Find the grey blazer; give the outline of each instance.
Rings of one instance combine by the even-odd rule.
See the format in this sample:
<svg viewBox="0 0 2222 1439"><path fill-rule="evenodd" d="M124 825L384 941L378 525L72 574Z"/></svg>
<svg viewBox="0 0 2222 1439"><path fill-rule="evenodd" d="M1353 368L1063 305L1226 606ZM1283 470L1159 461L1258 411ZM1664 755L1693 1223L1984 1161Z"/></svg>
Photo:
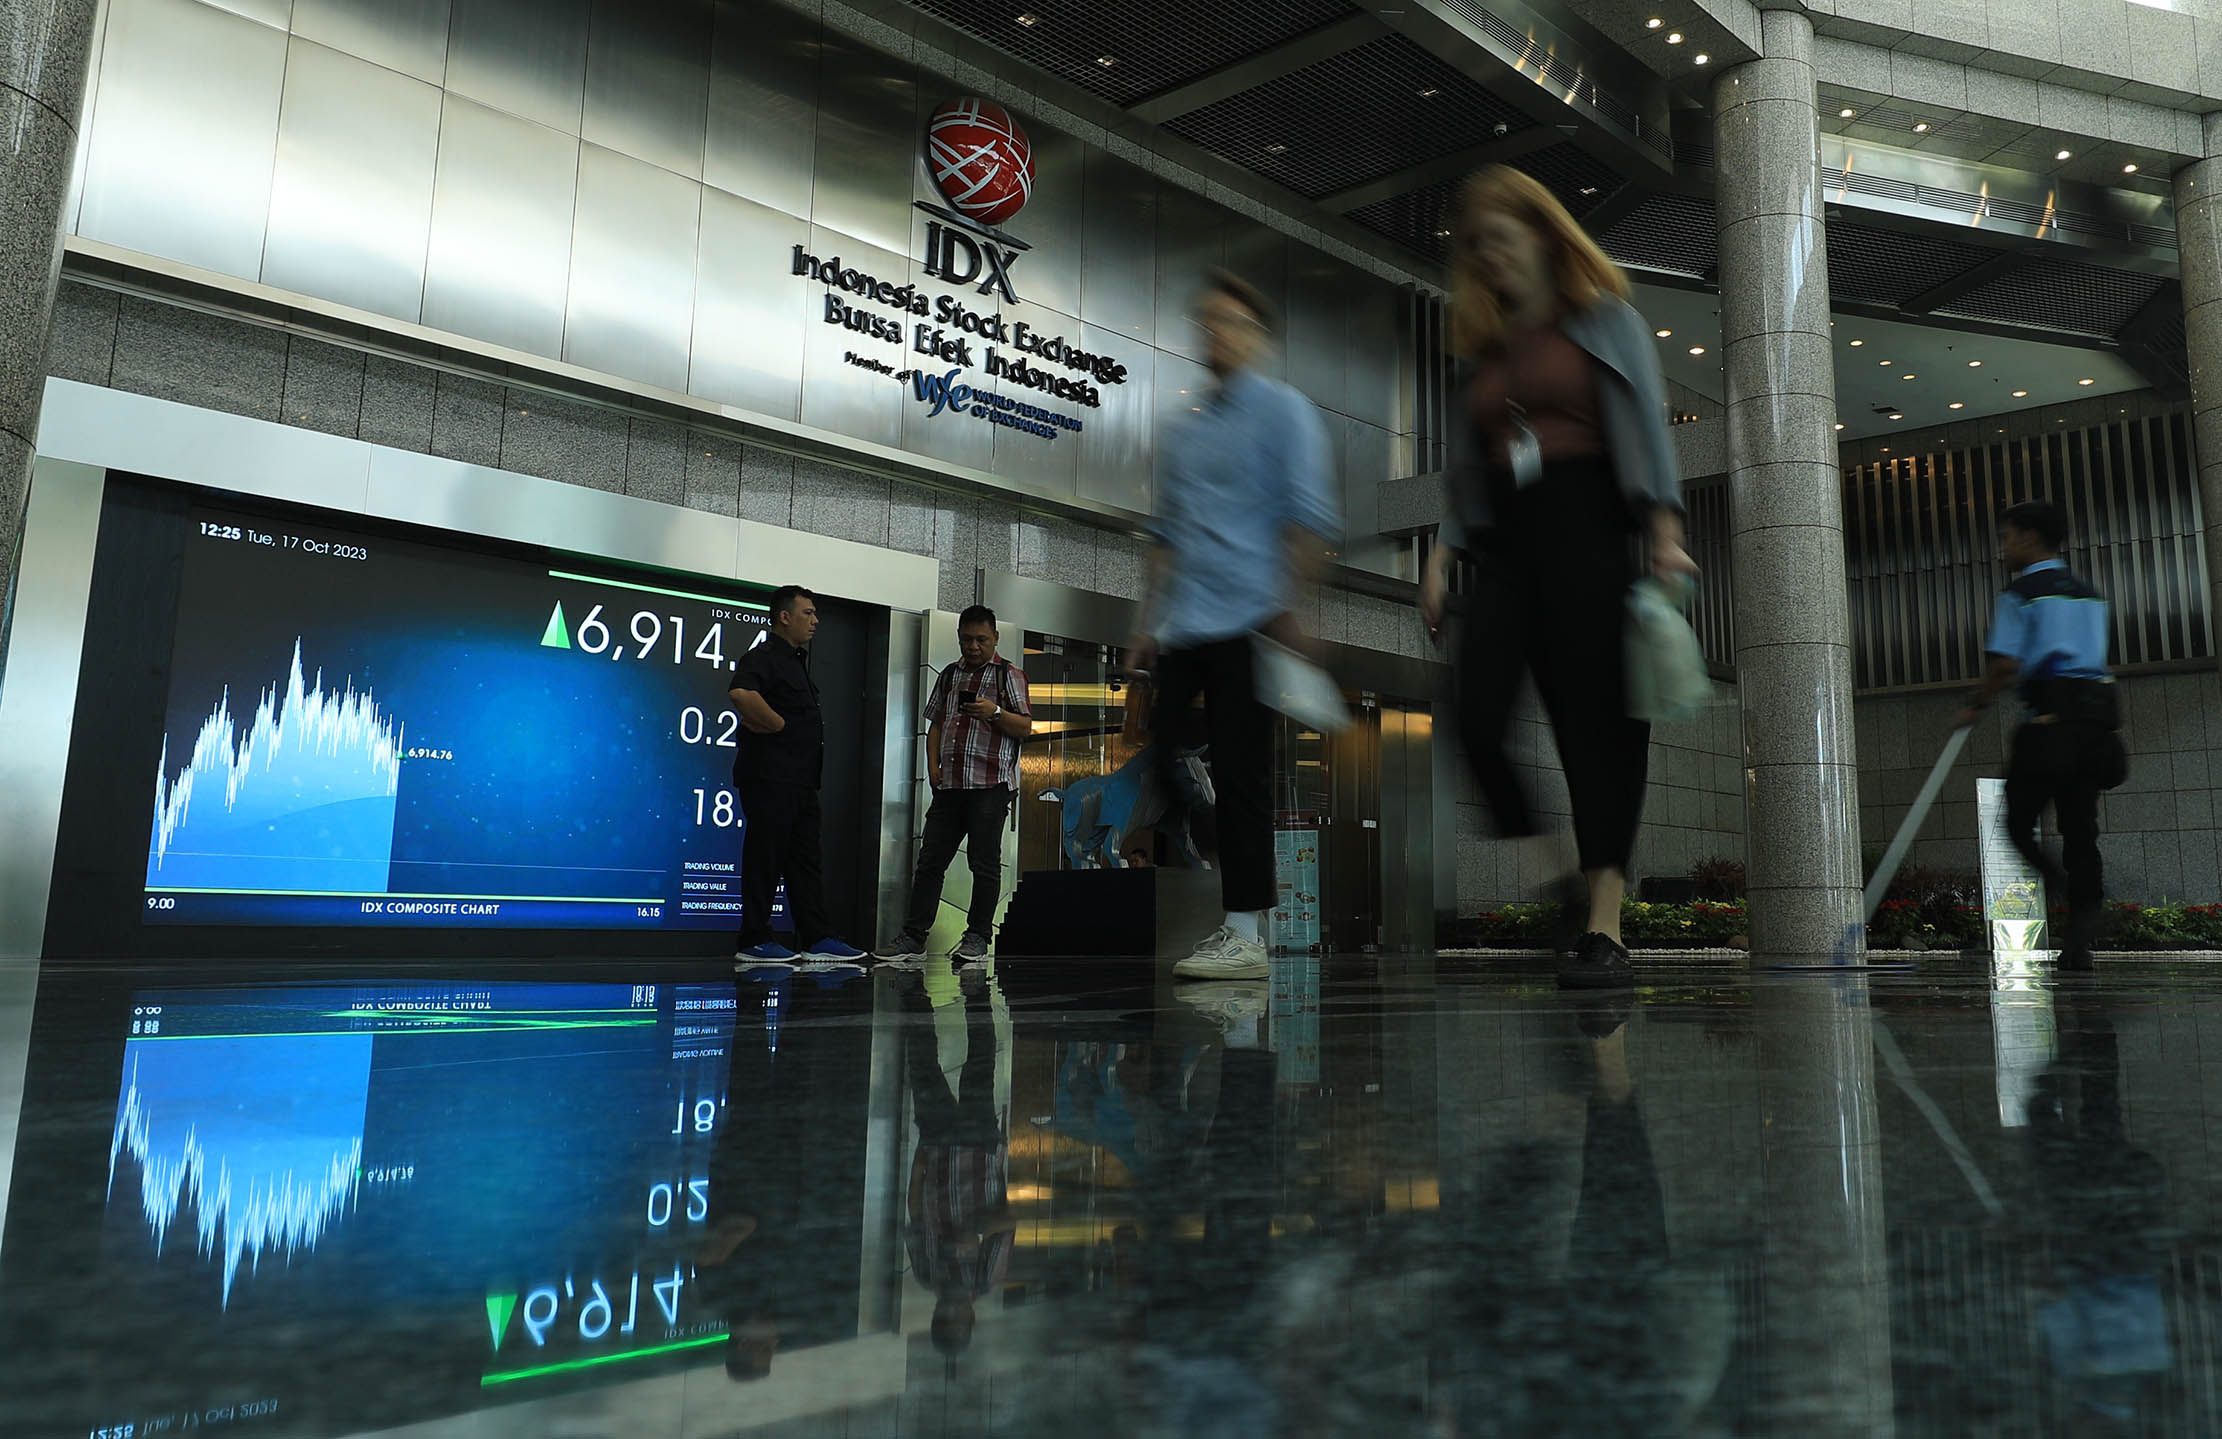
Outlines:
<svg viewBox="0 0 2222 1439"><path fill-rule="evenodd" d="M1664 384L1651 328L1633 307L1614 296L1606 295L1562 321L1563 332L1595 360L1599 417L1620 484L1636 513L1653 504L1684 513L1675 447L1668 432ZM1493 522L1485 476L1489 458L1459 398L1465 393L1463 379L1454 394L1452 415L1446 440L1445 511L1438 540L1464 550L1469 536Z"/></svg>

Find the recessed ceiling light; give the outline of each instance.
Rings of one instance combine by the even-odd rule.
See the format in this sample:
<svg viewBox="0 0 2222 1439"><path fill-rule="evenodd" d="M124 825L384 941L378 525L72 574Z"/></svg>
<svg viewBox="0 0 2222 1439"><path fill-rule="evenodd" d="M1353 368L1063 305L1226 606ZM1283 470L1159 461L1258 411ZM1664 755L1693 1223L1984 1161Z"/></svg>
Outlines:
<svg viewBox="0 0 2222 1439"><path fill-rule="evenodd" d="M1851 347L1860 347L1864 345L1864 339L1854 339L1849 342Z"/></svg>
<svg viewBox="0 0 2222 1439"><path fill-rule="evenodd" d="M1852 107L1845 107L1839 111L1839 118L1852 118L1856 110Z"/></svg>
<svg viewBox="0 0 2222 1439"><path fill-rule="evenodd" d="M1888 418L1894 421L1903 420L1905 415L1901 412L1893 412L1888 415Z"/></svg>
<svg viewBox="0 0 2222 1439"><path fill-rule="evenodd" d="M1833 425L1835 430L1840 431L1845 428L1845 424L1842 422L1837 422Z"/></svg>
<svg viewBox="0 0 2222 1439"><path fill-rule="evenodd" d="M1689 348L1688 353L1693 356L1701 356L1706 352L1704 346L1693 346Z"/></svg>
<svg viewBox="0 0 2222 1439"><path fill-rule="evenodd" d="M1015 18L1017 24L1027 27L1033 27L1039 23L1039 17L1031 12L1019 13Z"/></svg>
<svg viewBox="0 0 2222 1439"><path fill-rule="evenodd" d="M1890 453L1891 451L1890 447L1882 447L1882 453ZM1894 416L1891 418L1899 418Z"/></svg>
<svg viewBox="0 0 2222 1439"><path fill-rule="evenodd" d="M1683 43L1684 37L1680 32L1671 32L1666 37L1666 43L1673 45L1677 45Z"/></svg>
<svg viewBox="0 0 2222 1439"><path fill-rule="evenodd" d="M1656 337L1661 339L1670 338L1673 333L1671 329L1660 329L1655 332Z"/></svg>
<svg viewBox="0 0 2222 1439"><path fill-rule="evenodd" d="M1450 229L1439 229L1435 232L1436 238L1448 238L1452 232Z"/></svg>
<svg viewBox="0 0 2222 1439"><path fill-rule="evenodd" d="M2022 398L2027 396L2029 392L2025 390L2016 390L2012 392L2012 397L2018 398Z"/></svg>
<svg viewBox="0 0 2222 1439"><path fill-rule="evenodd" d="M2095 378L2086 377L2078 380L2079 386L2089 386L2095 383Z"/></svg>
<svg viewBox="0 0 2222 1439"><path fill-rule="evenodd" d="M1951 402L1948 406L1949 409L1954 410L1964 408L1964 402Z"/></svg>
<svg viewBox="0 0 2222 1439"><path fill-rule="evenodd" d="M2072 156L2072 152L2066 149L2057 151L2055 157L2056 161L2064 161L2069 160Z"/></svg>
<svg viewBox="0 0 2222 1439"><path fill-rule="evenodd" d="M1107 55L1102 55L1097 57L1095 62L1100 66L1108 68L1114 66L1116 62L1115 57Z"/></svg>
<svg viewBox="0 0 2222 1439"><path fill-rule="evenodd" d="M1885 359L1878 361L1878 365L1885 367L1891 366L1894 362L1888 359Z"/></svg>
<svg viewBox="0 0 2222 1439"><path fill-rule="evenodd" d="M1584 186L1579 188L1579 194L1585 197L1592 196L1599 193L1599 187L1593 186Z"/></svg>
<svg viewBox="0 0 2222 1439"><path fill-rule="evenodd" d="M1416 92L1419 98L1431 98L1436 96L1441 93L1439 87L1428 86L1420 89Z"/></svg>
<svg viewBox="0 0 2222 1439"><path fill-rule="evenodd" d="M1900 376L1901 381L1909 381L1913 380L1917 377L1915 373L1909 372Z"/></svg>
<svg viewBox="0 0 2222 1439"><path fill-rule="evenodd" d="M1646 22L1646 28L1653 30L1660 29L1663 23L1662 18L1656 17L1651 17Z"/></svg>
<svg viewBox="0 0 2222 1439"><path fill-rule="evenodd" d="M1701 66L1709 63L1709 54L1701 52L1693 56L1693 63Z"/></svg>
<svg viewBox="0 0 2222 1439"><path fill-rule="evenodd" d="M2136 163L2126 163L2123 167L2123 173L2128 174L2138 173L2139 167Z"/></svg>
<svg viewBox="0 0 2222 1439"><path fill-rule="evenodd" d="M1916 123L1914 127L1914 133L1926 133L1930 128L1929 123L1925 121Z"/></svg>
<svg viewBox="0 0 2222 1439"><path fill-rule="evenodd" d="M1273 143L1265 146L1266 153L1277 154L1285 153L1289 147L1284 143Z"/></svg>

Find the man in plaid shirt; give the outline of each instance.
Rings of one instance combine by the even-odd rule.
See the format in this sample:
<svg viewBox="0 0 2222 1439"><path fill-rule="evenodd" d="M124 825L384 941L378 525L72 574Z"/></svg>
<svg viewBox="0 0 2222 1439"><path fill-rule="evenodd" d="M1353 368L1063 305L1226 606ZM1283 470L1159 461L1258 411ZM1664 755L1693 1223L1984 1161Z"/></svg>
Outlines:
<svg viewBox="0 0 2222 1439"><path fill-rule="evenodd" d="M938 910L944 876L960 842L966 847L973 884L965 934L952 957L968 961L987 957L1000 890L1001 829L1017 789L1019 747L1032 728L1027 682L1021 670L996 654L999 635L993 610L976 603L959 617L960 662L942 671L927 702L929 779L933 791L903 932L877 955L892 961L914 960L926 952L926 939Z"/></svg>

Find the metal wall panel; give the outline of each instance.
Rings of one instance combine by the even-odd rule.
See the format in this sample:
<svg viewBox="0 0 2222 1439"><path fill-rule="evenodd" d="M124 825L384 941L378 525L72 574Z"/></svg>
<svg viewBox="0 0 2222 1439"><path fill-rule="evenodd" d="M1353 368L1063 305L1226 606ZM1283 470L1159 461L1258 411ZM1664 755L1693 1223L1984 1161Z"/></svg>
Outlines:
<svg viewBox="0 0 2222 1439"><path fill-rule="evenodd" d="M1191 192L1170 184L1160 185L1155 218L1155 344L1162 350L1196 362L1207 359L1204 333L1191 319L1203 275L1225 263L1227 212Z"/></svg>
<svg viewBox="0 0 2222 1439"><path fill-rule="evenodd" d="M1347 307L1343 295L1358 273L1310 247L1292 243L1289 247L1289 304L1286 318L1287 380L1324 409L1347 413Z"/></svg>
<svg viewBox="0 0 2222 1439"><path fill-rule="evenodd" d="M1851 467L1844 473L1855 676L1862 689L1894 688L1975 681L1984 663L1980 647L1994 598L2007 579L1995 553L1996 517L2011 504L2030 498L2049 499L2065 508L2071 533L2063 558L2108 599L2113 626L2108 663L2119 668L2205 658L2213 653L2208 589L2201 568L2177 557L2195 554L2203 520L2196 478L2180 416L2107 420L2096 425ZM1715 652L1715 636L1706 632L1708 655Z"/></svg>
<svg viewBox="0 0 2222 1439"><path fill-rule="evenodd" d="M1230 271L1261 290L1284 323L1288 308L1288 239L1279 232L1237 222L1225 232L1225 265ZM1261 354L1255 365L1259 372L1286 381L1288 369L1285 327Z"/></svg>
<svg viewBox="0 0 2222 1439"><path fill-rule="evenodd" d="M864 345L860 336L843 327L816 322L814 318L804 326L801 421L873 443L895 447L901 438L898 404L903 402L903 389L890 378L848 363L846 357L851 351L879 355L889 348L876 340ZM875 248L818 226L810 227L810 252L827 260L839 255L846 266L890 280L908 274L909 262L903 255ZM823 287L798 281L822 308ZM884 310L878 306L855 306L866 310Z"/></svg>
<svg viewBox="0 0 2222 1439"><path fill-rule="evenodd" d="M1065 431L1052 441L1023 431L970 420L993 434L993 473L1033 483L1060 497L1075 496L1079 484L1080 436ZM982 370L975 375L972 382L1024 403L1034 403L1086 421L1102 412L1059 399L1054 394L1008 383ZM1049 333L1077 334L1079 321L1054 317L1035 308L1021 306L1028 323L1050 326ZM1073 373L1060 366L1036 366L1057 373Z"/></svg>
<svg viewBox="0 0 2222 1439"><path fill-rule="evenodd" d="M918 402L911 382L881 381L900 390L900 441L904 450L980 470L1004 474L996 462L997 432L993 426L946 408L940 415L932 415L930 405ZM916 327L941 328L935 319L900 316L889 308L868 303L857 305L854 296L841 296L854 307L894 320L902 326L905 338L900 344L886 344L861 335L851 336L859 353L892 364L898 372L916 366L930 375L945 376L954 366L916 351L910 342ZM907 280L932 297L948 294L959 295L967 307L979 313L996 313L997 302L973 293L973 287L949 288L923 275L921 264L914 261L907 269ZM985 371L985 345L978 337L966 336L978 367L959 374L956 382L981 388L1007 389L1015 398L1022 394L1021 387L1009 386ZM814 310L809 320L813 325L823 322L822 310ZM1002 306L1001 310L1015 320L1020 307ZM923 255L923 234L909 253ZM817 298L825 289L803 282ZM922 233L925 218L920 214L919 227ZM1036 444L1066 443L1062 440Z"/></svg>
<svg viewBox="0 0 2222 1439"><path fill-rule="evenodd" d="M489 107L576 135L581 125L588 31L587 0L453 0L446 83L451 92L477 100Z"/></svg>
<svg viewBox="0 0 2222 1439"><path fill-rule="evenodd" d="M42 951L101 509L105 470L41 457L35 461L24 524L24 544L11 617L8 684L0 692L0 960L36 959Z"/></svg>
<svg viewBox="0 0 2222 1439"><path fill-rule="evenodd" d="M816 140L820 26L816 20L784 6L723 0L716 7L711 55L704 179L709 184L806 220L810 214Z"/></svg>
<svg viewBox="0 0 2222 1439"><path fill-rule="evenodd" d="M450 0L293 0L291 29L295 35L436 85L444 83L451 15Z"/></svg>
<svg viewBox="0 0 2222 1439"><path fill-rule="evenodd" d="M1402 373L1398 320L1400 298L1395 286L1372 276L1353 271L1346 295L1346 323L1341 343L1346 365L1346 414L1388 431L1402 429L1400 397Z"/></svg>
<svg viewBox="0 0 2222 1439"><path fill-rule="evenodd" d="M812 218L813 225L848 235L884 250L903 252L911 236L912 191L923 161L915 75L910 65L831 33L822 36Z"/></svg>
<svg viewBox="0 0 2222 1439"><path fill-rule="evenodd" d="M1130 376L1124 385L1102 386L1103 407L1084 416L1086 427L1079 438L1080 462L1079 496L1145 514L1152 511L1154 486L1153 455L1154 422L1158 411L1156 371L1159 352L1096 326L1084 325L1080 331L1081 343L1092 350L1123 355Z"/></svg>
<svg viewBox="0 0 2222 1439"><path fill-rule="evenodd" d="M1082 318L1092 325L1146 342L1155 342L1155 266L1153 253L1157 184L1146 171L1101 152L1092 151L1084 158L1083 175L1088 233L1082 257Z"/></svg>
<svg viewBox="0 0 2222 1439"><path fill-rule="evenodd" d="M79 115L75 154L62 219L64 233L77 233L93 135L93 119L102 78L106 31L109 23L110 7L106 0L102 0L93 33L85 88Z"/></svg>
<svg viewBox="0 0 2222 1439"><path fill-rule="evenodd" d="M580 145L576 138L451 95L444 104L423 308L423 323L541 355L561 356Z"/></svg>
<svg viewBox="0 0 2222 1439"><path fill-rule="evenodd" d="M1153 505L1159 497L1155 492L1157 468L1172 436L1184 421L1194 418L1213 379L1206 365L1163 351L1157 351L1155 362L1155 394L1151 397L1152 427L1147 444L1152 467Z"/></svg>
<svg viewBox="0 0 2222 1439"><path fill-rule="evenodd" d="M688 392L703 398L789 420L800 418L801 374L793 358L804 351L807 326L822 313L822 288L789 273L792 247L809 242L810 228L805 220L713 188L703 189Z"/></svg>
<svg viewBox="0 0 2222 1439"><path fill-rule="evenodd" d="M442 104L437 87L297 37L290 46L261 278L266 283L413 322L420 317Z"/></svg>
<svg viewBox="0 0 2222 1439"><path fill-rule="evenodd" d="M1004 228L1033 247L1014 268L1015 287L1026 300L1075 317L1082 313L1082 257L1088 238L1085 220L1084 147L1077 139L1036 125L1029 133L1035 168L1034 191L1026 207Z"/></svg>
<svg viewBox="0 0 2222 1439"><path fill-rule="evenodd" d="M204 3L218 10L235 15L261 25L283 31L288 29L293 0L203 0Z"/></svg>
<svg viewBox="0 0 2222 1439"><path fill-rule="evenodd" d="M687 385L702 187L697 183L636 159L588 143L581 147L563 351L565 361L683 391Z"/></svg>
<svg viewBox="0 0 2222 1439"><path fill-rule="evenodd" d="M665 0L645 6L633 0L595 0L589 33L581 138L679 174L699 179L703 172L711 27L710 0Z"/></svg>
<svg viewBox="0 0 2222 1439"><path fill-rule="evenodd" d="M107 29L101 102L95 112L79 231L93 238L243 279L257 279L262 253L287 46L286 33L189 0L114 0Z"/></svg>

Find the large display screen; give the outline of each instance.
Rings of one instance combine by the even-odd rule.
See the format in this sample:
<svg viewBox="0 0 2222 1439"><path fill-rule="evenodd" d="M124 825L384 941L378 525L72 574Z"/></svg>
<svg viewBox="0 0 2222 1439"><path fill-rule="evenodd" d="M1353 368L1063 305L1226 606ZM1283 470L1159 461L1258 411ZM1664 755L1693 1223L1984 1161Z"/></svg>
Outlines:
<svg viewBox="0 0 2222 1439"><path fill-rule="evenodd" d="M146 756L154 784L145 855L145 920L176 924L733 930L740 922L739 860L746 822L729 777L741 724L727 702L725 674L767 633L766 590L735 586L730 594L588 572L576 566L443 548L375 533L197 505L187 514L160 752Z"/></svg>
<svg viewBox="0 0 2222 1439"><path fill-rule="evenodd" d="M102 1010L123 1035L92 1080L114 1100L111 1112L77 1100L40 1134L40 1173L70 1180L15 1192L8 1237L26 1246L0 1287L0 1333L10 1336L22 1381L0 1392L0 1433L146 1435L220 1428L299 1435L351 1433L679 1370L717 1366L768 1325L781 1354L858 1335L871 987L801 977L767 984L400 981L143 990ZM104 1047L73 1036L70 1059Z"/></svg>

